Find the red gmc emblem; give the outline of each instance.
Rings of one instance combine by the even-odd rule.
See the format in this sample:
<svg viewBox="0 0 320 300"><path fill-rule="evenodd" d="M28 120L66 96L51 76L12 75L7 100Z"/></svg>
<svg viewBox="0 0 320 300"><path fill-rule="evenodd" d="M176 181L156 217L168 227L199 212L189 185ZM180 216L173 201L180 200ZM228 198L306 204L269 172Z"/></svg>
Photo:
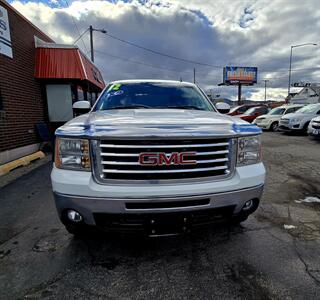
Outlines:
<svg viewBox="0 0 320 300"><path fill-rule="evenodd" d="M197 161L195 160L190 159L190 157L195 156L197 152L175 152L167 154L165 153L158 153L147 152L143 153L140 153L139 158L139 164L141 165L152 166L159 166L180 165L190 165L197 164Z"/></svg>

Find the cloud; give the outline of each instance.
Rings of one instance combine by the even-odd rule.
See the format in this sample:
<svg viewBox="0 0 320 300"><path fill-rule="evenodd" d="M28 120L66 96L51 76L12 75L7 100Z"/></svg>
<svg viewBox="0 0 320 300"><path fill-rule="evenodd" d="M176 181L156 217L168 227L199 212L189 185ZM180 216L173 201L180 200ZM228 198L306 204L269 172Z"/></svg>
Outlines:
<svg viewBox="0 0 320 300"><path fill-rule="evenodd" d="M72 43L79 35L75 28L74 19L81 33L91 24L96 28L104 28L112 35L161 52L191 60L219 66L230 65L257 66L259 70L259 82L256 86L243 88L243 96L248 99L262 100L264 96L264 85L261 79L268 78L268 98L281 100L286 95L287 87L290 46L309 42L320 43L318 35L320 28L320 10L316 9L318 0L309 0L307 5L303 5L298 1L279 0L275 1L257 0L238 0L228 4L224 1L185 0L103 1L69 1L71 7L66 7L62 0L48 0L48 2L23 1L12 1L13 6L55 40L60 43ZM236 98L236 87L216 87L222 80L222 69L191 64L161 56L127 45L104 35L94 31L95 62L102 71L106 81L130 78L153 78L193 80L193 68L196 67L196 78L200 86L207 90L212 89L222 96L229 98ZM292 81L309 81L316 82L320 72L319 57L320 51L319 46L313 47L294 48ZM83 41L76 43L88 55L89 45L88 35L84 35ZM153 69L150 65L158 67Z"/></svg>

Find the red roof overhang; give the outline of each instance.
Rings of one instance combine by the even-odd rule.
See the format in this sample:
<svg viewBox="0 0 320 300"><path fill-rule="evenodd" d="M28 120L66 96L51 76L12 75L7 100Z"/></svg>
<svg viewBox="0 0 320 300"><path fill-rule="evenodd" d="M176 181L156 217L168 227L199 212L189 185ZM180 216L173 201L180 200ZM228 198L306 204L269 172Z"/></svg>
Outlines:
<svg viewBox="0 0 320 300"><path fill-rule="evenodd" d="M103 79L99 70L86 56L82 54L80 50L76 48L44 48L36 48L36 56L35 77L42 79L58 79L81 80L86 80L102 90L105 86Z"/></svg>

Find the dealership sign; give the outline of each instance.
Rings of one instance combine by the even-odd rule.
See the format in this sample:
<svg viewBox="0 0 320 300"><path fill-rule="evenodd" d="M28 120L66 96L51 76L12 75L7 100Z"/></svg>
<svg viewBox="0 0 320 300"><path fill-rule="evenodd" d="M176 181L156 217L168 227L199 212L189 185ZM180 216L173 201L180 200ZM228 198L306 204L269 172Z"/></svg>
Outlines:
<svg viewBox="0 0 320 300"><path fill-rule="evenodd" d="M13 57L12 50L12 45L11 41L9 23L7 10L4 7L0 6L0 54L3 54L11 58Z"/></svg>
<svg viewBox="0 0 320 300"><path fill-rule="evenodd" d="M292 84L291 85L291 86L296 87L319 87L320 85L320 83L313 83L301 82L297 82Z"/></svg>
<svg viewBox="0 0 320 300"><path fill-rule="evenodd" d="M223 80L224 84L230 85L235 84L246 84L251 85L255 83L257 83L257 67L243 67L229 66L225 66L223 70Z"/></svg>

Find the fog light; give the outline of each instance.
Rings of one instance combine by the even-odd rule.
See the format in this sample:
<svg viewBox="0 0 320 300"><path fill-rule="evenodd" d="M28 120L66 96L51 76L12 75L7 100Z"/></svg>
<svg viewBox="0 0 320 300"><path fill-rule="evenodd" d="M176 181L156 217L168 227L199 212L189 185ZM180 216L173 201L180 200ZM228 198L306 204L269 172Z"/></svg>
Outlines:
<svg viewBox="0 0 320 300"><path fill-rule="evenodd" d="M78 222L77 223L82 221L83 218L82 217L79 213L73 210L68 210L67 217L68 215L68 219L74 222Z"/></svg>
<svg viewBox="0 0 320 300"><path fill-rule="evenodd" d="M250 201L246 201L242 209L243 210L248 210L252 208L253 206L253 200L248 200Z"/></svg>

